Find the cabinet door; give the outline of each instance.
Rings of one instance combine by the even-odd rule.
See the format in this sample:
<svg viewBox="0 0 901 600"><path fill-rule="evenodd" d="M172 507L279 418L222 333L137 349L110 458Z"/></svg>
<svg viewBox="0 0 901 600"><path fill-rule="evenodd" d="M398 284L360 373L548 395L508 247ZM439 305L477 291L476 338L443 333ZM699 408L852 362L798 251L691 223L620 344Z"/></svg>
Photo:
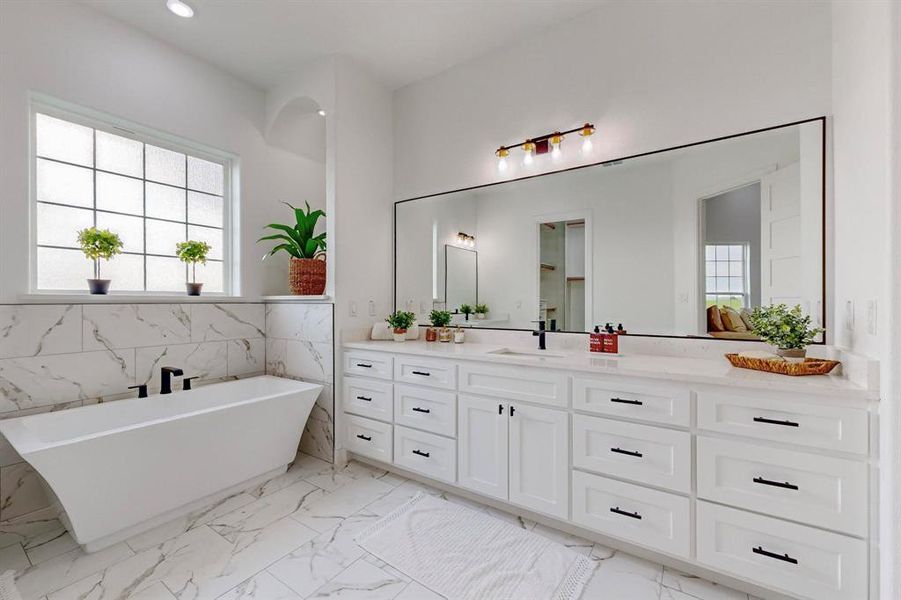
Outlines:
<svg viewBox="0 0 901 600"><path fill-rule="evenodd" d="M509 463L510 467L509 492L510 501L527 508L564 519L568 517L569 492L568 477L569 432L567 412L513 403L508 410L509 418Z"/></svg>
<svg viewBox="0 0 901 600"><path fill-rule="evenodd" d="M508 404L504 401L460 395L458 401L458 485L505 501L508 497Z"/></svg>

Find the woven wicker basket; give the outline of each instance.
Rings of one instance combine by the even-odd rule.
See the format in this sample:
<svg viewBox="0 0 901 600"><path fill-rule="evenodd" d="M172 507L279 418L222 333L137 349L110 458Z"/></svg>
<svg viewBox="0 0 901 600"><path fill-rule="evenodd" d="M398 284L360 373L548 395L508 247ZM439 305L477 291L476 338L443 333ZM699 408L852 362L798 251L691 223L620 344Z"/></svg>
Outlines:
<svg viewBox="0 0 901 600"><path fill-rule="evenodd" d="M289 283L292 294L297 295L321 295L325 292L326 276L326 264L324 257L313 259L300 259L292 257L290 261L289 274Z"/></svg>
<svg viewBox="0 0 901 600"><path fill-rule="evenodd" d="M802 362L779 361L742 357L737 354L725 354L726 358L736 367L774 373L793 376L820 375L828 374L835 367L841 363L837 361L807 358Z"/></svg>

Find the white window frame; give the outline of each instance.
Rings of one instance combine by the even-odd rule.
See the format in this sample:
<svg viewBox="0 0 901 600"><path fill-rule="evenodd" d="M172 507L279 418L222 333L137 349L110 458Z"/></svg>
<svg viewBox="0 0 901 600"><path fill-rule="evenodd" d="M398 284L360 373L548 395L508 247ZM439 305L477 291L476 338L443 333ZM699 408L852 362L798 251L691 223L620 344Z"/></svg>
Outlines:
<svg viewBox="0 0 901 600"><path fill-rule="evenodd" d="M743 308L751 308L751 294L750 283L751 279L750 266L750 243L746 242L713 242L707 241L703 247L703 253L705 258L702 276L704 283L704 297L702 306L706 309L709 295L720 296L741 296L742 300ZM706 270L706 263L711 261L706 260L707 247L712 247L722 246L742 246L742 261L743 265L742 284L743 289L742 292L708 292L706 284L707 275ZM713 263L720 262L737 262L732 260L721 261L714 259Z"/></svg>
<svg viewBox="0 0 901 600"><path fill-rule="evenodd" d="M82 107L41 94L31 93L29 101L29 137L28 154L29 176L29 226L28 277L30 295L87 295L89 291L42 289L37 288L37 191L36 172L37 168L36 117L38 113L116 135L223 165L223 221L222 225L223 247L223 279L222 292L204 292L204 296L223 297L239 297L241 292L240 285L240 239L239 160L236 155L165 133L110 115ZM111 290L109 296L172 297L182 298L186 297L174 291Z"/></svg>

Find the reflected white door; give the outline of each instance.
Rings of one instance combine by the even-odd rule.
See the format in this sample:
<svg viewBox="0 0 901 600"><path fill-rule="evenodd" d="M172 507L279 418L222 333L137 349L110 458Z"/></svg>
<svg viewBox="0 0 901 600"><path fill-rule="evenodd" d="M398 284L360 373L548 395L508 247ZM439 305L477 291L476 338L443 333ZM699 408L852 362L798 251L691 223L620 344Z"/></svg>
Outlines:
<svg viewBox="0 0 901 600"><path fill-rule="evenodd" d="M458 401L458 484L474 491L501 499L506 500L508 496L508 403L497 400L460 395Z"/></svg>
<svg viewBox="0 0 901 600"><path fill-rule="evenodd" d="M800 164L794 163L765 176L761 180L761 305L782 303L792 306L803 302L802 277Z"/></svg>
<svg viewBox="0 0 901 600"><path fill-rule="evenodd" d="M513 503L564 519L568 518L569 490L569 438L568 413L563 411L536 407L514 403L509 418L510 457L509 499Z"/></svg>

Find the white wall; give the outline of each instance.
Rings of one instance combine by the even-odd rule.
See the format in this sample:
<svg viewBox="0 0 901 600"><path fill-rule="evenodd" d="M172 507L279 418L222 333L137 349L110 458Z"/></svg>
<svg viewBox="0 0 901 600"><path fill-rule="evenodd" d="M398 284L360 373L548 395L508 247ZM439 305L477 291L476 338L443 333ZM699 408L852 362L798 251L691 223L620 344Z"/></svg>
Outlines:
<svg viewBox="0 0 901 600"><path fill-rule="evenodd" d="M279 200L301 203L307 198L313 206L324 207L325 183L324 164L267 146L263 137L265 101L263 93L174 48L91 9L64 2L0 2L0 183L0 301L11 302L27 290L26 260L28 239L28 129L27 94L33 90L240 156L242 222L241 237L243 295L251 297L287 289L285 260L260 265L264 247L255 243L263 224L292 217Z"/></svg>
<svg viewBox="0 0 901 600"><path fill-rule="evenodd" d="M578 158L576 135L564 141L564 165L608 159L830 113L830 7L822 2L743 2L619 2L605 5L571 23L401 89L395 94L395 187L398 200L499 180L494 152L498 146L591 120L597 126L592 157ZM507 177L522 175L522 170L510 169Z"/></svg>
<svg viewBox="0 0 901 600"><path fill-rule="evenodd" d="M901 540L901 444L898 436L901 425L901 392L898 353L901 331L893 310L899 309L898 238L898 179L893 179L892 156L897 160L899 135L897 106L901 93L897 59L901 48L898 4L880 1L862 3L842 1L833 4L833 104L834 119L833 136L835 227L835 314L838 344L881 361L881 394L879 438L880 466L880 532L881 598L901 599L901 586L898 581L899 544ZM870 330L867 304L877 302L875 333ZM854 304L854 326L844 327L848 301Z"/></svg>

